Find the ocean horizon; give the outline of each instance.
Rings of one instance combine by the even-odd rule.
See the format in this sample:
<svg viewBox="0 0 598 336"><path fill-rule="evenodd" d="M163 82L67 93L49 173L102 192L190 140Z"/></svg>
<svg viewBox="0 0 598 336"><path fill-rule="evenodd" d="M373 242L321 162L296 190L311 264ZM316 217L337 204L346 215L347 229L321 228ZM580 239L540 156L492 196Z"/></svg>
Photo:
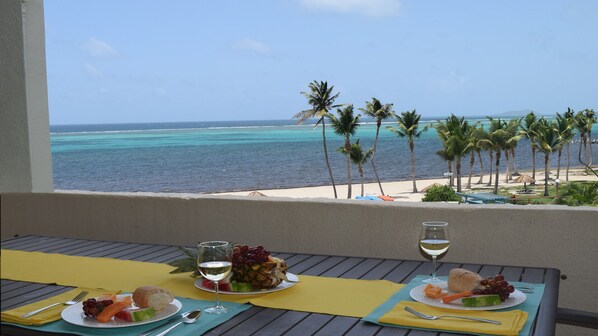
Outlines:
<svg viewBox="0 0 598 336"><path fill-rule="evenodd" d="M50 125L54 185L56 190L81 190L115 192L153 192L208 193L330 185L322 147L322 126L314 128L314 119L299 127L296 120L247 120L240 121L178 122L65 125ZM407 140L398 138L384 127L397 122L388 120L381 126L376 159L378 174L382 182L411 180L411 163ZM434 153L443 147L433 128L415 140L416 174L418 179L442 177L449 167ZM343 145L343 138L335 134L327 123L326 132L329 156L335 183L347 184L346 157L336 150ZM375 120L365 118L352 141L359 139L364 150L373 146L376 127ZM531 149L528 140L522 138L516 149L517 170L531 170ZM376 182L370 163L364 166L364 182ZM571 144L571 166L579 166L577 155L578 145ZM462 158L462 174L466 179L469 172L469 156ZM537 154L536 170L543 172L543 154ZM360 183L357 167L352 167L353 184ZM483 151L484 173L488 174L488 153ZM421 118L423 124L437 122L438 118ZM484 116L467 118L471 121L488 121ZM480 174L477 155L473 174ZM501 175L506 168L506 160L501 157ZM593 146L593 155L598 161L598 146ZM552 169L556 169L556 155L552 155ZM563 152L562 170L566 165L566 153Z"/></svg>

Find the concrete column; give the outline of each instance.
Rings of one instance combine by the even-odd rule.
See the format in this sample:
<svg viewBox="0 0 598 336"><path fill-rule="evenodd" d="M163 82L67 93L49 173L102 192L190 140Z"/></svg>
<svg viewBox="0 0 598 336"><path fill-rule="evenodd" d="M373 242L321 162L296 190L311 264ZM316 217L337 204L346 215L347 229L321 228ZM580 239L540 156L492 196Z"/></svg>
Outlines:
<svg viewBox="0 0 598 336"><path fill-rule="evenodd" d="M46 66L43 0L0 0L0 192L44 192L53 191L52 166L50 144Z"/></svg>

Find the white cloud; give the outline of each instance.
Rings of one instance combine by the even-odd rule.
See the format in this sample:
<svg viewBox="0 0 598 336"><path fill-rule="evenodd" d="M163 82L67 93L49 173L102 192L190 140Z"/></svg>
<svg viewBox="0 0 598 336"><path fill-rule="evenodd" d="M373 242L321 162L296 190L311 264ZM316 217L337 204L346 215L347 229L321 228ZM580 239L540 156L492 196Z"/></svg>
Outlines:
<svg viewBox="0 0 598 336"><path fill-rule="evenodd" d="M263 43L259 41L249 38L245 38L241 40L234 43L233 48L239 50L243 50L255 52L262 55L268 55L272 52L270 47Z"/></svg>
<svg viewBox="0 0 598 336"><path fill-rule="evenodd" d="M91 56L96 57L111 57L115 56L119 54L117 50L112 47L111 45L104 41L94 38L89 38L83 45L83 49L87 51Z"/></svg>
<svg viewBox="0 0 598 336"><path fill-rule="evenodd" d="M92 77L103 77L103 73L95 67L92 65L88 63L84 63L84 68L85 73Z"/></svg>
<svg viewBox="0 0 598 336"><path fill-rule="evenodd" d="M396 15L400 8L400 4L399 0L301 0L301 3L306 7L313 10L325 10L346 13L356 13L374 17L389 16Z"/></svg>

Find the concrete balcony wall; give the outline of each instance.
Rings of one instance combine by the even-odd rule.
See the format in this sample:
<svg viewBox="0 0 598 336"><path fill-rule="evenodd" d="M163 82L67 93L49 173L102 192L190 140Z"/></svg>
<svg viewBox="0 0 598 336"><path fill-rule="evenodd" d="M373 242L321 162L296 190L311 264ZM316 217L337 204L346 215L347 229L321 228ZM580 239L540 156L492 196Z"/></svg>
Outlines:
<svg viewBox="0 0 598 336"><path fill-rule="evenodd" d="M598 209L589 207L489 205L471 205L358 201L340 200L162 194L47 193L0 193L1 233L2 239L29 234L118 241L195 246L197 241L219 239L263 245L274 251L287 252L424 260L418 248L418 236L421 222L428 220L441 220L450 222L451 247L441 261L452 262L537 266L558 268L568 279L561 281L559 306L598 312L598 291L594 290L598 271Z"/></svg>

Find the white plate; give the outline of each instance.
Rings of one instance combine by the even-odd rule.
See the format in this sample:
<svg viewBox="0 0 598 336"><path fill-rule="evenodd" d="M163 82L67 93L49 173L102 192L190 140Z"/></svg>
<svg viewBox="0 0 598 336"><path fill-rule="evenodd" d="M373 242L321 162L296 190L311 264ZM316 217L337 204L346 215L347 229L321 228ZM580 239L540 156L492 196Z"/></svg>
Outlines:
<svg viewBox="0 0 598 336"><path fill-rule="evenodd" d="M276 287L268 289L263 289L258 291L248 292L237 292L223 291L219 291L220 294L241 295L251 295L269 293L283 290L291 287L295 285L299 280L297 276L291 273L286 273L287 278L292 282L284 281ZM202 278L196 280L194 284L198 289L205 291L214 293L215 291L213 289L207 288L202 285Z"/></svg>
<svg viewBox="0 0 598 336"><path fill-rule="evenodd" d="M98 322L95 318L85 316L82 309L83 305L82 303L78 303L67 308L62 311L61 316L64 321L68 323L80 326L94 328L119 328L137 326L155 322L166 319L174 315L181 310L182 304L175 298L170 305L161 310L156 311L156 315L154 318L137 322L130 322L115 318L105 323ZM130 296L130 294L126 294L124 295L118 295L118 297Z"/></svg>
<svg viewBox="0 0 598 336"><path fill-rule="evenodd" d="M463 310L495 310L513 307L522 303L526 300L526 296L520 291L516 290L512 293L510 293L509 298L504 302L499 305L479 307L464 307L461 303L461 299L459 299L447 304L443 303L440 298L436 299L426 297L423 291L427 284L423 284L414 288L410 291L410 295L414 300L432 306L436 307ZM441 287L443 291L448 291L448 287L447 282L432 283L435 286ZM452 295L452 292L448 293Z"/></svg>

